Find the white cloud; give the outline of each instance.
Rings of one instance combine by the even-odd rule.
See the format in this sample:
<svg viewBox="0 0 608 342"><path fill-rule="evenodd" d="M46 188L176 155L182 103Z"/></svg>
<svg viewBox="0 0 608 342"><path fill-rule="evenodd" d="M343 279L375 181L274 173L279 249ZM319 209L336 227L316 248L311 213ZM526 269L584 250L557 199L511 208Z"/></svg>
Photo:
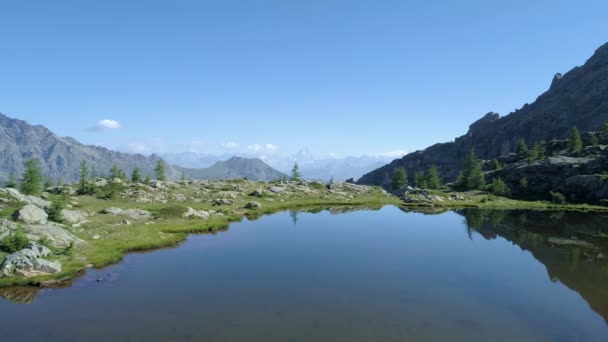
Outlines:
<svg viewBox="0 0 608 342"><path fill-rule="evenodd" d="M99 121L92 126L87 129L90 131L97 131L95 132L103 131L109 129L116 129L121 128L121 124L118 121L109 119L105 119Z"/></svg>
<svg viewBox="0 0 608 342"><path fill-rule="evenodd" d="M230 149L235 149L240 148L241 145L238 143L231 141L227 141L229 142L222 143L221 145L223 148Z"/></svg>
<svg viewBox="0 0 608 342"><path fill-rule="evenodd" d="M253 144L248 146L247 149L256 153L272 152L276 151L279 147L278 146L273 144L268 143L266 144Z"/></svg>
<svg viewBox="0 0 608 342"><path fill-rule="evenodd" d="M395 158L399 158L404 156L409 152L405 150L394 150L392 151L383 152L376 155L379 157Z"/></svg>

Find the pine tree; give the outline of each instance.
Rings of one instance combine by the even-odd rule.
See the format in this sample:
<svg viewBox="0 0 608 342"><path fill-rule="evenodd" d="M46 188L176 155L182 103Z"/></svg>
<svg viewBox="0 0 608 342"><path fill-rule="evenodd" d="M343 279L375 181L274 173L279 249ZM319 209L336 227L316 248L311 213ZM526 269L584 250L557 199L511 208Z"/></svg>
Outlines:
<svg viewBox="0 0 608 342"><path fill-rule="evenodd" d="M475 154L474 150L471 150L466 159L462 170L458 177L457 182L457 187L463 190L478 190L482 189L485 185L485 176L483 172L481 162L477 158Z"/></svg>
<svg viewBox="0 0 608 342"><path fill-rule="evenodd" d="M147 185L149 185L151 182L151 177L148 175L147 175L144 180L143 183Z"/></svg>
<svg viewBox="0 0 608 342"><path fill-rule="evenodd" d="M581 136L579 131L577 127L573 126L571 130L571 132L569 140L569 149L572 154L577 154L581 152L583 147L583 144Z"/></svg>
<svg viewBox="0 0 608 342"><path fill-rule="evenodd" d="M167 177L166 176L165 165L164 161L160 160L159 160L155 169L157 180L162 181L166 181Z"/></svg>
<svg viewBox="0 0 608 342"><path fill-rule="evenodd" d="M517 144L516 151L519 154L523 154L523 155L527 154L528 150L528 147L524 138L522 138L524 137L520 138Z"/></svg>
<svg viewBox="0 0 608 342"><path fill-rule="evenodd" d="M127 178L125 172L116 165L114 165L110 170L110 179L114 179L117 178L124 181Z"/></svg>
<svg viewBox="0 0 608 342"><path fill-rule="evenodd" d="M598 146L599 144L599 140L596 134L592 134L589 142L590 146Z"/></svg>
<svg viewBox="0 0 608 342"><path fill-rule="evenodd" d="M6 183L5 182L5 187L8 188L16 188L17 186L17 181L14 173L11 173Z"/></svg>
<svg viewBox="0 0 608 342"><path fill-rule="evenodd" d="M297 162L295 162L291 172L291 181L300 181L302 176L299 170L299 167Z"/></svg>
<svg viewBox="0 0 608 342"><path fill-rule="evenodd" d="M542 159L543 152L541 147L537 142L529 152L528 159L529 162L531 162Z"/></svg>
<svg viewBox="0 0 608 342"><path fill-rule="evenodd" d="M407 171L404 167L400 167L395 170L395 171L392 178L392 186L393 190L396 190L401 188L407 185L408 183Z"/></svg>
<svg viewBox="0 0 608 342"><path fill-rule="evenodd" d="M28 195L36 195L40 193L42 189L42 173L38 162L34 159L30 159L25 162L25 170L22 176L21 185L21 193Z"/></svg>
<svg viewBox="0 0 608 342"><path fill-rule="evenodd" d="M141 178L141 174L139 168L135 168L132 173L131 177L131 181L134 183L140 183L142 179Z"/></svg>
<svg viewBox="0 0 608 342"><path fill-rule="evenodd" d="M416 187L423 189L427 188L426 176L425 176L424 172L420 171L419 171L415 173L414 178Z"/></svg>
<svg viewBox="0 0 608 342"><path fill-rule="evenodd" d="M439 174L438 168L434 165L430 167L431 168L427 171L426 180L426 184L429 189L439 189L441 186L441 178Z"/></svg>
<svg viewBox="0 0 608 342"><path fill-rule="evenodd" d="M602 125L600 132L604 134L608 134L608 121L606 122Z"/></svg>
<svg viewBox="0 0 608 342"><path fill-rule="evenodd" d="M496 195L501 196L506 196L510 194L510 190L509 189L505 182L499 177L493 179L492 183L490 185L490 192Z"/></svg>
<svg viewBox="0 0 608 342"><path fill-rule="evenodd" d="M79 179L79 192L84 195L87 191L87 180L89 175L89 171L87 161L85 160L81 160L80 164Z"/></svg>

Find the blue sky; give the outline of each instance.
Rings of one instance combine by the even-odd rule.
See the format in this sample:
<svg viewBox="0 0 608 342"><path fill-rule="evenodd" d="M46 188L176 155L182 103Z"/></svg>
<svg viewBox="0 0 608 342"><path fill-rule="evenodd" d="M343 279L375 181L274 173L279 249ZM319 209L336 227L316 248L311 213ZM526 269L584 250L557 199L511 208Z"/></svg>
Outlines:
<svg viewBox="0 0 608 342"><path fill-rule="evenodd" d="M315 153L353 155L420 149L437 142L449 141L466 132L468 125L490 110L505 114L531 101L548 88L553 75L581 64L602 44L608 41L608 2L600 1L173 1L4 1L0 2L0 113L44 125L61 135L70 135L84 142L141 152L194 151L214 153L257 149L291 154L306 146ZM115 120L121 127L104 129L91 129L99 120Z"/></svg>

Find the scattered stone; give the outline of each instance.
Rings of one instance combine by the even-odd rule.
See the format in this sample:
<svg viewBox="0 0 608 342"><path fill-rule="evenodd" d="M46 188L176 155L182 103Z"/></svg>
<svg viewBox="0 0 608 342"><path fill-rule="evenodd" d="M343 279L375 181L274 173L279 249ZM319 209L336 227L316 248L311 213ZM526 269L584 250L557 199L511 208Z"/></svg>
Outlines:
<svg viewBox="0 0 608 342"><path fill-rule="evenodd" d="M0 219L0 240L4 239L6 237L11 234L11 232L17 229L18 225L15 223L11 221L4 219Z"/></svg>
<svg viewBox="0 0 608 342"><path fill-rule="evenodd" d="M198 211L192 208L188 208L186 212L183 215L184 218L195 218L208 219L210 215L210 213L206 211L202 210Z"/></svg>
<svg viewBox="0 0 608 342"><path fill-rule="evenodd" d="M249 202L245 205L245 209L258 209L262 207L262 205L260 203L256 202Z"/></svg>
<svg viewBox="0 0 608 342"><path fill-rule="evenodd" d="M124 215L134 219L148 219L152 216L150 212L145 210L137 209L128 209L122 211L121 215Z"/></svg>
<svg viewBox="0 0 608 342"><path fill-rule="evenodd" d="M128 220L126 219L122 219L120 223L124 225L131 225L131 222Z"/></svg>
<svg viewBox="0 0 608 342"><path fill-rule="evenodd" d="M282 187L273 186L268 189L270 192L277 193L282 193L286 191L286 189Z"/></svg>
<svg viewBox="0 0 608 342"><path fill-rule="evenodd" d="M92 239L94 240L98 240L102 237L100 235L96 234L92 236Z"/></svg>
<svg viewBox="0 0 608 342"><path fill-rule="evenodd" d="M45 211L38 207L32 204L28 204L21 209L16 213L16 219L27 224L46 224L48 221L48 215Z"/></svg>
<svg viewBox="0 0 608 342"><path fill-rule="evenodd" d="M187 199L185 195L181 194L175 194L173 197L174 200L178 202L183 202L187 201Z"/></svg>
<svg viewBox="0 0 608 342"><path fill-rule="evenodd" d="M123 210L124 209L113 207L109 207L111 208L107 208L102 211L103 214L118 215L122 214Z"/></svg>
<svg viewBox="0 0 608 342"><path fill-rule="evenodd" d="M259 188L255 190L251 193L251 196L259 197L263 197L264 195L264 190L261 188Z"/></svg>
<svg viewBox="0 0 608 342"><path fill-rule="evenodd" d="M234 202L232 200L228 199L224 199L220 198L221 199L214 199L213 201L213 205L232 205Z"/></svg>

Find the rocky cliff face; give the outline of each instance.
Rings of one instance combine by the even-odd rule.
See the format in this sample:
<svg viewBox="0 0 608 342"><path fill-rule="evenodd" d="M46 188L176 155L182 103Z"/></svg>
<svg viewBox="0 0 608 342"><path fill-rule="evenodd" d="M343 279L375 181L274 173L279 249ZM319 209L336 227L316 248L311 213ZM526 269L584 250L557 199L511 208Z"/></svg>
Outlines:
<svg viewBox="0 0 608 342"><path fill-rule="evenodd" d="M78 179L80 160L86 160L90 168L100 175L106 173L114 164L129 173L135 168L139 168L144 175L148 174L153 176L155 167L160 158L156 156L147 157L142 155L129 154L112 151L105 148L96 146L84 145L69 137L59 137L43 126L33 126L24 121L10 118L0 113L0 182L6 180L10 174L20 175L23 170L23 163L29 159L36 159L40 162L44 176L54 181L59 180L70 182ZM170 177L175 177L178 173L168 166L167 172Z"/></svg>
<svg viewBox="0 0 608 342"><path fill-rule="evenodd" d="M457 176L465 155L474 147L478 156L484 159L491 159L514 151L518 139L523 138L531 145L536 142L567 138L571 126L577 126L582 132L597 130L602 123L608 121L608 43L597 49L595 53L583 66L575 68L563 75L559 74L554 77L550 89L540 96L531 104L526 104L520 109L501 118L497 113L489 113L471 125L467 134L458 138L453 142L434 145L423 151L417 151L369 173L360 178L358 183L388 187L394 170L399 167L406 167L411 178L416 171L428 169L432 165L438 166L445 180L453 180Z"/></svg>

